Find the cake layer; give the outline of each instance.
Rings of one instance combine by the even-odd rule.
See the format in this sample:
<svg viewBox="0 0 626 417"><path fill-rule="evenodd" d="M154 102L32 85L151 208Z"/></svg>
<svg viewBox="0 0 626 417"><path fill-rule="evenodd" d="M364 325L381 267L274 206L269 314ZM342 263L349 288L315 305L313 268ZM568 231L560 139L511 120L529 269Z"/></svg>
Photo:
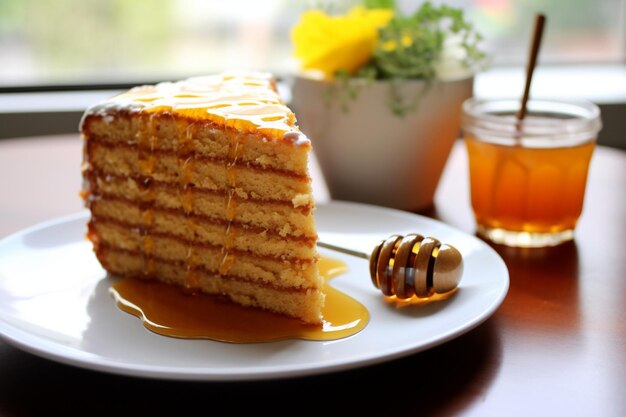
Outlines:
<svg viewBox="0 0 626 417"><path fill-rule="evenodd" d="M231 249L227 256L233 261L228 270L224 269L223 261L226 255L222 247L208 244L193 244L176 236L155 234L146 237L142 235L139 229L128 228L118 224L95 222L90 225L92 232L98 235L98 250L106 254L111 250L125 251L134 254L139 257L150 258L163 261L186 263L189 268L196 268L203 269L208 273L221 274L230 278L244 280L287 289L296 289L319 288L321 283L316 275L317 271L313 260L286 259L257 255L249 252ZM147 250L146 239L149 239L149 250Z"/></svg>
<svg viewBox="0 0 626 417"><path fill-rule="evenodd" d="M260 141L258 135L247 132L240 132L230 128L221 129L213 123L190 122L186 120L176 119L170 114L156 114L122 113L116 115L114 120L101 115L91 115L85 119L84 130L90 135L90 141L113 145L127 145L138 147L147 142L151 142L155 151L163 151L180 155L195 155L218 160L226 160L232 157L232 145L237 144L239 161L244 164L251 164L261 167L271 167L272 169L286 171L305 176L307 172L307 156L310 144L294 146L294 142L302 139L302 133L292 133L292 140L272 141ZM136 132L147 132L142 136Z"/></svg>
<svg viewBox="0 0 626 417"><path fill-rule="evenodd" d="M149 189L141 186L139 178L116 177L111 175L103 176L95 176L89 178L91 186L90 192L92 200L122 200L130 203L151 200L153 205L157 209L179 210L187 214L192 214L216 220L226 220L226 214L230 211L232 221L274 231L282 236L308 237L313 239L316 235L316 231L310 219L312 206L302 206L294 209L291 202L236 198L230 201L231 207L227 209L228 199L228 191L213 191L192 187L182 187L177 184L153 182Z"/></svg>
<svg viewBox="0 0 626 417"><path fill-rule="evenodd" d="M174 184L192 184L196 187L211 190L225 190L233 188L239 198L249 198L290 201L296 206L312 204L310 179L306 177L290 175L275 171L263 170L248 166L230 166L224 161L203 160L199 161L192 160L180 161L175 154L161 153L143 158L138 150L127 146L111 147L95 142L88 145L89 159L89 169L96 169L105 176L109 174L117 176L148 177L159 182Z"/></svg>
<svg viewBox="0 0 626 417"><path fill-rule="evenodd" d="M174 211L153 209L148 213L135 205L120 201L97 200L92 202L91 207L92 214L97 220L97 225L110 224L116 224L123 228L145 229L147 233L174 236L200 244L207 244L245 251L263 256L280 257L284 259L309 259L316 254L315 238L297 237L284 237L266 230L232 222L211 221L206 219L189 216Z"/></svg>
<svg viewBox="0 0 626 417"><path fill-rule="evenodd" d="M199 270L196 275L199 290L205 293L225 296L233 301L245 306L261 308L298 318L309 323L320 323L320 312L324 302L323 294L318 289L295 290L283 289L267 285L261 285L243 280L236 280ZM141 257L129 252L111 250L106 253L106 260L107 270L112 274L122 276L144 277L145 265ZM159 277L160 281L175 285L184 286L188 279L188 273L184 264L163 261L155 259L152 267L154 275Z"/></svg>

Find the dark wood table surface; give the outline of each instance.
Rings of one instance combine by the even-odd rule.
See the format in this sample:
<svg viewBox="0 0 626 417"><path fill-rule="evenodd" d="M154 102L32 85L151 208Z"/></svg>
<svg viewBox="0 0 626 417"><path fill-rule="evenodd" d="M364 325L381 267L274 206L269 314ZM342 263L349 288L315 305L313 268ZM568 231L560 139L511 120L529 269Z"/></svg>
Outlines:
<svg viewBox="0 0 626 417"><path fill-rule="evenodd" d="M510 272L510 289L500 308L480 326L446 343L403 358L361 368L313 376L253 382L186 382L128 377L88 370L47 360L21 350L0 339L0 416L26 416L60 412L64 415L122 415L139 412L146 416L225 412L255 415L314 413L361 415L508 416L626 416L626 152L599 147L592 160L585 207L573 242L549 249L513 249L494 246L505 262ZM0 140L0 238L43 220L83 210L78 194L80 186L81 141L78 135ZM435 209L426 214L473 235L475 229L469 204L466 151L459 141L454 148L437 192ZM320 199L326 198L323 187L316 190ZM289 402L302 401L295 409Z"/></svg>

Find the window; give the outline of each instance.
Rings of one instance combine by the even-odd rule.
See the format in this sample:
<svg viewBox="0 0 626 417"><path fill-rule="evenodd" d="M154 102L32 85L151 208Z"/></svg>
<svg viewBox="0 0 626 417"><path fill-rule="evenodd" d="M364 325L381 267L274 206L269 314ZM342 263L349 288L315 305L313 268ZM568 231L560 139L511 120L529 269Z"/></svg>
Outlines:
<svg viewBox="0 0 626 417"><path fill-rule="evenodd" d="M545 13L547 20L541 52L541 63L553 65L572 64L589 64L626 63L626 0L602 0L598 1L580 0L477 0L470 1L456 0L448 2L459 7L465 7L470 18L482 32L485 38L485 44L491 53L494 65L516 65L525 64L535 13L540 12Z"/></svg>
<svg viewBox="0 0 626 417"><path fill-rule="evenodd" d="M0 78L0 88L28 85L132 83L136 81L172 79L236 67L270 70L279 73L293 69L289 31L303 9L314 4L333 5L332 1L244 0L212 1L194 0L4 0L0 2ZM447 4L465 9L467 15L485 37L485 46L493 59L493 65L518 65L524 63L534 12L541 11L547 14L548 20L541 58L542 64L626 63L626 0L447 0ZM411 13L422 2L414 0L397 0L398 8Z"/></svg>

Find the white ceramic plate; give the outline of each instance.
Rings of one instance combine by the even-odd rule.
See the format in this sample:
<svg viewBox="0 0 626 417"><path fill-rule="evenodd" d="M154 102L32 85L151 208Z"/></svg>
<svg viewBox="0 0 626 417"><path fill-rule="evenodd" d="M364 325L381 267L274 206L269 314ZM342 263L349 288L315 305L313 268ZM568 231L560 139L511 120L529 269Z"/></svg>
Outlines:
<svg viewBox="0 0 626 417"><path fill-rule="evenodd" d="M393 234L420 233L453 245L464 255L465 269L458 291L451 298L408 308L399 308L385 301L383 295L371 283L366 260L322 249L323 254L344 260L350 271L333 279L333 285L364 304L370 312L370 321L362 331L347 338L327 342L295 340L254 344L233 344L202 340L177 339L155 334L144 328L139 319L118 309L108 291L110 280L95 258L90 243L85 239L87 211L30 227L0 241L0 335L8 342L26 351L60 362L91 369L120 374L156 378L187 380L248 380L310 375L364 366L401 357L441 344L470 330L485 320L498 308L508 291L509 279L507 268L497 253L480 239L428 218L400 211L352 203L332 202L318 206L316 218L320 239L369 253L377 242Z"/></svg>

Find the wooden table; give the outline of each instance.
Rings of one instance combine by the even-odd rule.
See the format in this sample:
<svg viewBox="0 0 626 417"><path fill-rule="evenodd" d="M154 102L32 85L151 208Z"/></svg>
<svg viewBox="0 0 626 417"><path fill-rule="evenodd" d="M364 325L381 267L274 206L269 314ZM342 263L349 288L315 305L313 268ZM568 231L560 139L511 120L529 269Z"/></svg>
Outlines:
<svg viewBox="0 0 626 417"><path fill-rule="evenodd" d="M295 413L286 400L304 401L299 408L311 413L348 412L352 415L521 416L626 416L626 152L599 147L592 160L586 204L574 242L550 249L518 250L496 247L510 270L510 289L504 302L492 317L475 329L447 343L404 358L359 369L315 376L258 382L203 383L140 379L86 370L39 358L0 341L0 416L24 416L60 412L64 415L117 415L136 411L148 416L216 412L215 407L239 413ZM81 147L79 135L0 140L0 237L41 221L83 209L79 198ZM436 208L427 214L470 234L475 232L469 204L466 155L462 143L456 143L436 196Z"/></svg>

